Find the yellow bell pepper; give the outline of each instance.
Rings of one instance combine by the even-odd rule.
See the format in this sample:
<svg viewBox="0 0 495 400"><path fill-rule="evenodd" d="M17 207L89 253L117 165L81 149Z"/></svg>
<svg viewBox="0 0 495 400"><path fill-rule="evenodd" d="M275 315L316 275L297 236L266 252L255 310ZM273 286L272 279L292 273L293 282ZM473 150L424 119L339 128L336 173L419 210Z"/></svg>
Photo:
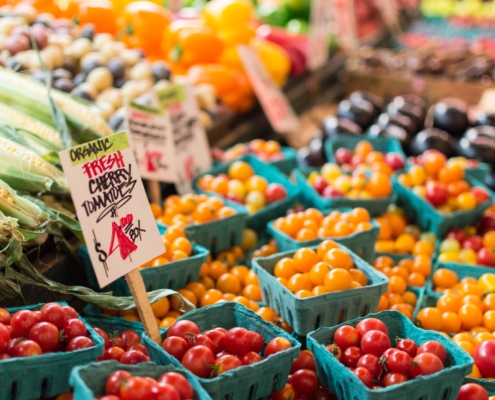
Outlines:
<svg viewBox="0 0 495 400"><path fill-rule="evenodd" d="M207 4L203 10L203 15L206 25L216 30L234 27L239 27L247 24L254 16L254 4L249 0L212 0Z"/></svg>
<svg viewBox="0 0 495 400"><path fill-rule="evenodd" d="M253 38L250 42L250 45L255 49L270 75L276 84L280 87L284 85L291 70L291 62L285 50L277 44L257 38Z"/></svg>

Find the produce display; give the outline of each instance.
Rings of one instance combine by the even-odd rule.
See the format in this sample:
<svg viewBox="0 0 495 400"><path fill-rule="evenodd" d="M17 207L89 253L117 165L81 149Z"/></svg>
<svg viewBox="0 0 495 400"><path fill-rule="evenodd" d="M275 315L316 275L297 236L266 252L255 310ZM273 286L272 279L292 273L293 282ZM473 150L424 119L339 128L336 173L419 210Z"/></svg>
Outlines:
<svg viewBox="0 0 495 400"><path fill-rule="evenodd" d="M476 227L472 227L460 228L452 229L440 244L438 259L439 262L458 262L464 264L488 266L489 267L495 267L494 248L495 231L490 230L481 235L478 234Z"/></svg>

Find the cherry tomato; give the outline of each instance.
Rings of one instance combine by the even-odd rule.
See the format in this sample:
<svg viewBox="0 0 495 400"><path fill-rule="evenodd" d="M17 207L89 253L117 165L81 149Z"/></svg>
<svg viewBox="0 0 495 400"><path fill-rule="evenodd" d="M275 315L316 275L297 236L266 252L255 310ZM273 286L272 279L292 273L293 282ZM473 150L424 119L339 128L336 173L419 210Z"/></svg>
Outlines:
<svg viewBox="0 0 495 400"><path fill-rule="evenodd" d="M329 352L333 354L336 359L341 362L342 362L343 353L339 346L338 346L335 344L331 344L324 347L329 351Z"/></svg>
<svg viewBox="0 0 495 400"><path fill-rule="evenodd" d="M441 361L437 356L430 353L423 353L416 356L413 360L413 367L411 368L410 375L413 379L420 375L425 376L431 375L444 369L443 363Z"/></svg>
<svg viewBox="0 0 495 400"><path fill-rule="evenodd" d="M387 362L386 367L389 372L395 373L399 373L404 375L408 374L412 366L412 359L409 354L405 352L400 350L396 350L387 358Z"/></svg>
<svg viewBox="0 0 495 400"><path fill-rule="evenodd" d="M29 332L28 339L37 342L45 353L56 348L59 341L59 331L55 325L51 323L47 322L39 322L31 328Z"/></svg>
<svg viewBox="0 0 495 400"><path fill-rule="evenodd" d="M185 338L186 333L193 334L197 335L201 333L199 327L193 322L186 320L181 320L173 323L169 328L167 332L167 337L177 336L183 338Z"/></svg>
<svg viewBox="0 0 495 400"><path fill-rule="evenodd" d="M483 377L495 377L495 340L490 340L480 344L476 349L473 357L476 365L479 369Z"/></svg>
<svg viewBox="0 0 495 400"><path fill-rule="evenodd" d="M186 334L186 339L190 348L197 346L204 346L208 348L213 352L211 353L215 353L215 347L211 340L204 334L192 335Z"/></svg>
<svg viewBox="0 0 495 400"><path fill-rule="evenodd" d="M6 309L2 308L0 308L0 324L9 325L10 325L11 318L10 314Z"/></svg>
<svg viewBox="0 0 495 400"><path fill-rule="evenodd" d="M110 338L110 343L111 347L118 347L124 350L125 352L125 344L123 340L120 336L115 336Z"/></svg>
<svg viewBox="0 0 495 400"><path fill-rule="evenodd" d="M380 376L381 376L383 372L383 368L379 358L372 354L368 354L361 357L358 361L356 366L360 368L364 368L368 370L371 374L374 380L378 380Z"/></svg>
<svg viewBox="0 0 495 400"><path fill-rule="evenodd" d="M69 306L62 306L62 308L64 311L65 316L65 320L72 319L76 319L78 318L78 314L75 309Z"/></svg>
<svg viewBox="0 0 495 400"><path fill-rule="evenodd" d="M267 344L265 351L265 356L267 357L273 354L292 348L292 345L288 339L277 337L273 339Z"/></svg>
<svg viewBox="0 0 495 400"><path fill-rule="evenodd" d="M291 384L287 383L281 391L272 393L270 396L270 400L293 400L297 398L297 394L295 390Z"/></svg>
<svg viewBox="0 0 495 400"><path fill-rule="evenodd" d="M127 379L126 383L121 385L119 389L119 394L122 400L133 400L137 399L144 400L153 400L154 396L153 391L153 386L151 382L147 379L142 377L131 377Z"/></svg>
<svg viewBox="0 0 495 400"><path fill-rule="evenodd" d="M381 331L387 335L388 335L388 329L387 327L382 321L375 318L367 318L363 320L362 320L357 324L356 328L358 332L359 332L361 336L364 336L364 334L371 330L376 330Z"/></svg>
<svg viewBox="0 0 495 400"><path fill-rule="evenodd" d="M3 353L7 348L10 338L10 331L2 324L0 324L0 353Z"/></svg>
<svg viewBox="0 0 495 400"><path fill-rule="evenodd" d="M94 345L93 341L89 338L84 336L78 336L72 339L71 339L67 345L66 350L67 351L69 352L86 348L93 347Z"/></svg>
<svg viewBox="0 0 495 400"><path fill-rule="evenodd" d="M263 350L264 344L264 340L262 336L262 335L257 332L250 331L250 334L252 338L252 342L251 349L254 352L259 353Z"/></svg>
<svg viewBox="0 0 495 400"><path fill-rule="evenodd" d="M64 337L63 342L68 343L72 339L78 336L87 336L87 329L85 325L81 320L77 319L70 319L65 321L63 325L63 333Z"/></svg>
<svg viewBox="0 0 495 400"><path fill-rule="evenodd" d="M26 310L22 310L17 312L12 316L10 325L12 330L11 333L11 337L15 338L22 337L27 337L31 328L38 322L36 316L33 311Z"/></svg>
<svg viewBox="0 0 495 400"><path fill-rule="evenodd" d="M373 384L373 379L371 374L369 370L366 369L361 367L359 367L353 370L354 375L366 386L366 387L371 388Z"/></svg>
<svg viewBox="0 0 495 400"><path fill-rule="evenodd" d="M42 354L42 350L40 346L35 342L31 340L24 340L16 345L13 349L12 354L13 357L30 357L40 355Z"/></svg>
<svg viewBox="0 0 495 400"><path fill-rule="evenodd" d="M48 303L43 305L40 309L41 315L40 320L44 322L49 322L56 326L59 329L63 329L65 320L66 320L65 316L66 316L65 312L63 308L60 304L56 303Z"/></svg>
<svg viewBox="0 0 495 400"><path fill-rule="evenodd" d="M94 331L104 340L104 348L106 349L110 347L111 345L109 338L108 333L103 330L103 329L97 327L93 327Z"/></svg>
<svg viewBox="0 0 495 400"><path fill-rule="evenodd" d="M223 341L226 351L232 354L237 355L241 355L251 350L252 342L252 337L249 331L243 328L239 327L235 327L227 331L223 339Z"/></svg>
<svg viewBox="0 0 495 400"><path fill-rule="evenodd" d="M5 353L0 353L0 361L2 360L9 359L12 357L9 354Z"/></svg>
<svg viewBox="0 0 495 400"><path fill-rule="evenodd" d="M212 373L213 376L217 376L228 371L235 369L242 366L243 364L239 358L235 356L231 355L224 355L215 361L214 366Z"/></svg>
<svg viewBox="0 0 495 400"><path fill-rule="evenodd" d="M391 344L388 335L381 331L375 330L371 330L364 334L361 340L361 347L365 355L366 354L373 354L378 357L382 355L384 351L390 348Z"/></svg>
<svg viewBox="0 0 495 400"><path fill-rule="evenodd" d="M152 386L152 392L154 396L153 399L156 400L181 400L181 397L178 391L172 385L165 383L157 383Z"/></svg>
<svg viewBox="0 0 495 400"><path fill-rule="evenodd" d="M135 343L129 347L129 350L135 350L139 351L145 355L149 357L148 350L145 346L140 343Z"/></svg>
<svg viewBox="0 0 495 400"><path fill-rule="evenodd" d="M481 386L477 384L471 383L462 385L460 391L458 395L457 400L488 400L489 398L488 392Z"/></svg>
<svg viewBox="0 0 495 400"><path fill-rule="evenodd" d="M213 329L208 331L204 333L211 341L213 344L215 350L214 351L215 354L219 353L225 349L224 345L223 344L223 337L225 336L225 332L217 329Z"/></svg>
<svg viewBox="0 0 495 400"><path fill-rule="evenodd" d="M403 383L408 381L408 379L405 375L398 373L386 373L383 378L382 381L384 386L387 387Z"/></svg>
<svg viewBox="0 0 495 400"><path fill-rule="evenodd" d="M344 351L343 356L343 364L350 368L355 368L359 360L364 354L361 348L360 348L356 346L351 346Z"/></svg>
<svg viewBox="0 0 495 400"><path fill-rule="evenodd" d="M126 351L119 347L111 347L107 349L106 349L103 354L98 360L114 360L120 362L121 359L125 352Z"/></svg>
<svg viewBox="0 0 495 400"><path fill-rule="evenodd" d="M119 334L119 338L120 336L124 342L125 346L125 350L129 350L130 346L133 344L137 343L141 343L141 338L139 334L132 330L124 330Z"/></svg>
<svg viewBox="0 0 495 400"><path fill-rule="evenodd" d="M162 344L162 348L168 353L174 357L179 361L182 361L182 358L189 348L189 344L184 338L176 336L171 336L173 337L168 337L164 340Z"/></svg>
<svg viewBox="0 0 495 400"><path fill-rule="evenodd" d="M117 370L110 375L107 379L105 386L106 393L110 395L119 395L119 388L125 381L131 377L131 375L129 372L122 370Z"/></svg>
<svg viewBox="0 0 495 400"><path fill-rule="evenodd" d="M316 367L313 355L309 351L305 350L300 352L299 357L294 360L293 360L290 373L292 374L298 370L305 369L316 371Z"/></svg>
<svg viewBox="0 0 495 400"><path fill-rule="evenodd" d="M439 206L445 203L448 198L448 194L446 186L444 183L436 181L427 181L426 184L425 198L434 206Z"/></svg>
<svg viewBox="0 0 495 400"><path fill-rule="evenodd" d="M318 388L313 394L311 397L311 400L338 400L336 396L328 392L328 390L324 388Z"/></svg>
<svg viewBox="0 0 495 400"><path fill-rule="evenodd" d="M442 362L444 364L447 358L447 353L443 345L440 343L436 341L427 341L420 346L417 351L417 354L428 353L430 353L436 355Z"/></svg>
<svg viewBox="0 0 495 400"><path fill-rule="evenodd" d="M334 337L334 341L344 352L348 348L352 346L358 346L361 340L361 336L359 332L353 327L348 325L340 326L335 332Z"/></svg>
<svg viewBox="0 0 495 400"><path fill-rule="evenodd" d="M18 344L21 342L27 340L24 338L11 338L8 342L5 352L11 356L13 356L13 350L16 346Z"/></svg>
<svg viewBox="0 0 495 400"><path fill-rule="evenodd" d="M318 377L314 371L305 369L301 369L292 374L292 385L296 392L302 394L307 394L307 395L311 394L318 388L319 384Z"/></svg>
<svg viewBox="0 0 495 400"><path fill-rule="evenodd" d="M193 398L193 389L188 381L182 374L174 372L167 372L161 376L158 380L159 383L164 383L172 385L179 393L181 400L187 400Z"/></svg>
<svg viewBox="0 0 495 400"><path fill-rule="evenodd" d="M244 354L240 357L240 359L243 365L249 365L254 364L263 360L263 358L260 354L253 352L255 351L251 351Z"/></svg>
<svg viewBox="0 0 495 400"><path fill-rule="evenodd" d="M128 365L133 365L138 364L144 362L149 362L150 358L148 356L137 350L129 350L123 354L120 360L120 363Z"/></svg>
<svg viewBox="0 0 495 400"><path fill-rule="evenodd" d="M410 357L414 358L417 354L418 346L413 340L407 339L403 339L399 341L398 340L396 347L396 349L403 351L404 351L410 355Z"/></svg>
<svg viewBox="0 0 495 400"><path fill-rule="evenodd" d="M182 360L182 365L187 369L199 377L206 378L210 376L212 370L211 365L215 364L215 359L213 353L209 348L202 346L198 346L190 349L186 352Z"/></svg>

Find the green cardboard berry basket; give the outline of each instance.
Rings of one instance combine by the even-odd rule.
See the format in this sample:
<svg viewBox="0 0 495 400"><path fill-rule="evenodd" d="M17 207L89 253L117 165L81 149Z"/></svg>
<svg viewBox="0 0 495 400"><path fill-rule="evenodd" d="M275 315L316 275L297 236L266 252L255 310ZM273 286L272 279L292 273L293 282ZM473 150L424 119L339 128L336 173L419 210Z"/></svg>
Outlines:
<svg viewBox="0 0 495 400"><path fill-rule="evenodd" d="M270 183L278 183L285 187L287 194L286 198L268 205L248 217L246 225L251 228L257 231L263 230L269 221L285 214L287 210L291 208L296 202L299 195L299 188L292 183L282 172L272 165L263 162L251 155L240 157L237 161L244 161L251 165L257 175L264 177ZM196 192L216 195L215 193L207 192L199 188L197 183L200 178L205 175L210 174L215 176L222 173L227 173L230 165L235 161L221 164L214 167L209 171L195 177L193 181L193 187Z"/></svg>
<svg viewBox="0 0 495 400"><path fill-rule="evenodd" d="M467 176L471 177L479 181L480 182L485 182L486 177L491 173L491 167L489 164L480 162L478 166L479 167L473 167L465 168L465 172Z"/></svg>
<svg viewBox="0 0 495 400"><path fill-rule="evenodd" d="M366 262L371 263L373 262L375 257L374 248L375 242L380 232L379 224L375 220L371 220L373 228L366 231L354 233L350 235L342 237L330 237L322 239L320 238L309 241L299 241L291 237L274 226L274 221L270 221L267 227L268 230L275 240L281 252L296 250L300 248L317 246L325 240L332 240L345 246L355 253L361 256ZM338 210L344 212L352 210L351 208L340 209Z"/></svg>
<svg viewBox="0 0 495 400"><path fill-rule="evenodd" d="M286 257L292 257L295 251L280 253L269 257L257 258L252 261L252 268L258 277L263 297L263 302L276 311L293 328L297 335L303 336L322 326L331 326L340 322L373 312L377 310L381 295L387 291L389 281L387 277L375 269L354 253L339 243L339 247L346 251L351 255L356 268L364 272L368 280L368 285L364 287L355 289L330 293L302 299L297 297L277 281L273 274L274 269L278 261Z"/></svg>
<svg viewBox="0 0 495 400"><path fill-rule="evenodd" d="M105 387L106 381L111 374L118 370L126 370L134 376L150 377L156 379L165 373L170 372L176 372L186 377L194 391L194 396L192 400L211 400L211 398L201 386L195 376L186 370L172 365L165 366L161 366L154 363L143 363L135 365L124 365L114 361L105 361L103 362L91 363L87 365L74 368L70 375L70 383L74 390L74 400L93 400L99 398L105 394Z"/></svg>
<svg viewBox="0 0 495 400"><path fill-rule="evenodd" d="M104 341L83 318L79 317L85 324L88 330L88 337L93 341L94 347L68 352L51 353L27 358L13 358L0 361L0 399L19 400L29 400L41 398L50 398L62 393L70 391L69 379L71 370L74 367L92 362L102 355L104 350ZM35 311L40 309L44 304L39 304L6 309L13 315L16 311L27 310ZM62 305L67 305L67 303L58 303Z"/></svg>
<svg viewBox="0 0 495 400"><path fill-rule="evenodd" d="M462 384L465 375L470 373L473 363L472 358L448 338L436 332L423 330L415 326L407 317L396 311L385 311L359 318L331 327L323 327L309 334L307 340L308 349L313 352L317 368L317 373L321 384L337 395L340 400L393 400L416 399L432 399L455 400ZM342 325L356 326L358 322L368 317L372 317L380 320L386 324L392 342L395 337L412 339L419 345L431 339L440 342L447 351L447 359L445 363L445 369L429 376L421 376L398 385L376 390L369 389L347 368L336 359L324 346L332 342L335 331Z"/></svg>
<svg viewBox="0 0 495 400"><path fill-rule="evenodd" d="M231 207L235 210L236 214L229 217L219 219L203 224L192 224L184 227L187 238L192 242L197 244L207 249L212 253L220 252L241 244L242 240L243 231L245 227L248 216L247 209L240 204L224 199L225 206ZM160 234L164 234L166 230L167 226L160 222L157 222Z"/></svg>
<svg viewBox="0 0 495 400"><path fill-rule="evenodd" d="M197 309L177 319L194 321L202 331L218 327L229 329L236 327L240 327L260 333L267 344L272 338L281 337L290 341L293 347L284 351L271 355L260 362L232 370L210 379L198 378L200 383L213 399L246 400L254 400L267 397L273 392L280 391L287 382L293 360L299 356L300 343L289 334L276 326L264 320L256 314L239 303L228 302ZM148 349L151 360L161 365L181 365L176 359L165 352L162 347L151 340L145 333L142 341ZM166 338L166 333L162 333L162 338Z"/></svg>
<svg viewBox="0 0 495 400"><path fill-rule="evenodd" d="M455 227L461 227L475 224L482 216L488 207L492 204L495 199L494 193L476 179L466 176L466 179L472 187L481 187L489 193L490 199L473 209L468 211L457 211L447 215L442 215L426 200L415 195L411 190L400 183L395 175L393 178L394 184L394 192L396 192L403 207L406 215L414 219L423 230L435 233L438 238L442 237L451 229Z"/></svg>
<svg viewBox="0 0 495 400"><path fill-rule="evenodd" d="M328 162L333 163L337 163L335 157L335 152L340 148L345 148L353 151L357 144L362 141L366 141L370 142L374 149L374 151L378 151L384 153L390 153L388 152L396 153L402 157L404 161L404 165L406 164L407 158L404 152L403 152L401 144L397 140L380 137L371 138L361 137L337 137L334 139L330 139L325 142L325 151Z"/></svg>
<svg viewBox="0 0 495 400"><path fill-rule="evenodd" d="M318 169L310 168L298 168L293 171L293 176L299 188L301 193L300 195L302 203L307 207L313 207L323 211L330 210L336 208L344 208L349 207L353 208L358 207L362 207L367 209L372 217L376 217L386 212L389 206L397 202L397 197L395 193L386 198L376 199L351 199L343 197L339 198L323 198L307 181L309 174L314 171L318 171Z"/></svg>

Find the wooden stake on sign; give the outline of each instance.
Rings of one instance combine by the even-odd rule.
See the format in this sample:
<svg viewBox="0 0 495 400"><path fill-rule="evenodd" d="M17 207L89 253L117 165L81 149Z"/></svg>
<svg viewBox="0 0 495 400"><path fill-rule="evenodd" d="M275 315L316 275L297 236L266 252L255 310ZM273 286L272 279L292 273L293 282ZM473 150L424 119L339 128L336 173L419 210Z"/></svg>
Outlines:
<svg viewBox="0 0 495 400"><path fill-rule="evenodd" d="M148 193L150 198L153 204L154 203L160 205L162 204L161 192L160 183L157 181L152 180L148 180L147 183Z"/></svg>
<svg viewBox="0 0 495 400"><path fill-rule="evenodd" d="M394 36L398 36L402 31L400 23L400 13L395 0L375 0L375 3L380 12L385 23L390 31Z"/></svg>
<svg viewBox="0 0 495 400"><path fill-rule="evenodd" d="M138 313L147 335L157 344L161 345L162 341L156 320L147 296L143 280L139 269L135 269L125 275L125 277L135 302Z"/></svg>

